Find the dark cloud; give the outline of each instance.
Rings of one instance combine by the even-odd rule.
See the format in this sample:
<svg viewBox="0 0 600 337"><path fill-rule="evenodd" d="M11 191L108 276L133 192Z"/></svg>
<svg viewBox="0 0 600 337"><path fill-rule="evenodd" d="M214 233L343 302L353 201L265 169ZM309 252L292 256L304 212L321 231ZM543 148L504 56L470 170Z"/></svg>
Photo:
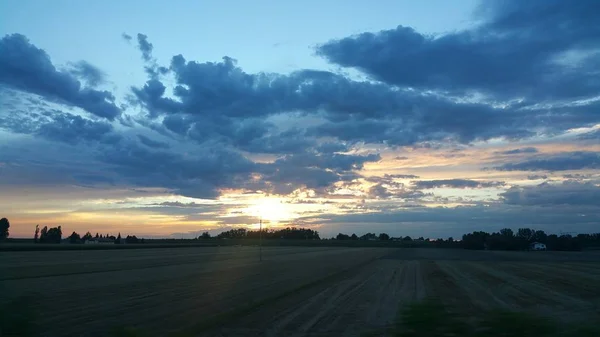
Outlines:
<svg viewBox="0 0 600 337"><path fill-rule="evenodd" d="M498 154L507 155L520 154L525 154L536 153L538 152L537 148L533 147L523 147L525 148L520 148L503 151L497 151L493 153Z"/></svg>
<svg viewBox="0 0 600 337"><path fill-rule="evenodd" d="M503 136L514 139L530 136L534 133L521 126L515 119L522 114L507 108L495 108L489 105L476 103L460 103L448 98L406 90L399 90L383 84L353 81L340 75L324 71L301 70L288 75L270 74L248 74L237 66L235 60L225 56L222 62L212 62L200 63L186 60L182 55L172 57L171 68L176 80L172 96L166 95L166 86L154 76L142 87L134 87L133 92L139 104L146 109L151 117L166 115L163 123L176 133L186 134L193 128L208 129L215 134L219 129L234 130L223 126L237 123L243 119L265 118L277 114L296 111L321 117L324 122L307 129L307 135L314 137L332 137L349 142L385 143L392 145L408 145L428 141L450 140L464 142Z"/></svg>
<svg viewBox="0 0 600 337"><path fill-rule="evenodd" d="M25 36L19 34L7 35L0 40L0 83L4 84L17 89L39 95L50 100L63 102L83 109L97 116L112 120L122 112L114 103L115 97L109 92L82 87L80 82L70 73L58 71L52 63L45 51L32 45Z"/></svg>
<svg viewBox="0 0 600 337"><path fill-rule="evenodd" d="M503 171L535 171L539 170L554 171L576 170L591 169L596 169L600 168L600 153L595 152L578 151L547 155L539 155L531 159L517 163L508 163L494 168Z"/></svg>
<svg viewBox="0 0 600 337"><path fill-rule="evenodd" d="M527 178L529 180L537 180L546 179L549 177L546 175L528 175Z"/></svg>
<svg viewBox="0 0 600 337"><path fill-rule="evenodd" d="M38 126L37 134L48 139L67 143L90 142L97 142L111 144L120 141L120 135L112 133L113 129L112 125L108 123L100 121L95 121L83 118L79 116L64 113L52 112L50 116L51 120Z"/></svg>
<svg viewBox="0 0 600 337"><path fill-rule="evenodd" d="M376 131L390 144L419 143L443 139L466 143L498 137L514 140L531 137L537 134L557 134L573 128L599 124L598 103L593 101L600 89L600 84L596 71L600 65L600 27L597 23L600 18L600 3L594 0L585 0L576 2L535 0L531 1L508 0L491 3L483 2L476 18L481 24L469 29L436 36L429 36L403 26L374 33L365 33L328 42L317 48L317 53L332 62L342 66L355 68L388 85L397 87L398 93L407 88L420 92L436 92L421 100L408 100L419 110L415 117L404 109L403 118L378 127ZM345 133L343 128L332 125L322 131L348 139L353 133ZM451 97L471 97L477 95L479 104L449 103ZM358 120L347 127L358 129L364 124L368 132L363 141L372 141L368 123ZM580 100L586 102L576 105L571 103Z"/></svg>
<svg viewBox="0 0 600 337"><path fill-rule="evenodd" d="M121 36L125 41L130 42L131 42L132 38L132 36L128 34L124 33L123 32Z"/></svg>
<svg viewBox="0 0 600 337"><path fill-rule="evenodd" d="M105 83L105 73L93 65L85 61L79 61L79 62L72 64L72 68L70 71L73 75L79 78L84 80L88 86L93 87L97 86L101 84Z"/></svg>
<svg viewBox="0 0 600 337"><path fill-rule="evenodd" d="M358 170L362 169L365 163L370 162L377 162L382 158L377 154L362 155L330 154L319 154L305 153L301 154L289 155L277 160L275 163L276 165L295 166L299 166L321 168L330 169L338 171L343 171Z"/></svg>
<svg viewBox="0 0 600 337"><path fill-rule="evenodd" d="M555 184L543 183L537 186L521 187L512 187L505 192L501 194L504 202L508 204L521 205L539 205L543 206L556 205L579 205L600 206L600 187L590 183L583 183L572 181L566 181L561 184L553 185Z"/></svg>
<svg viewBox="0 0 600 337"><path fill-rule="evenodd" d="M153 140L143 135L139 135L137 136L141 143L151 148L164 149L171 147L167 143Z"/></svg>
<svg viewBox="0 0 600 337"><path fill-rule="evenodd" d="M88 119L80 116L49 109L40 109L37 111L31 111L5 115L0 115L0 128L6 129L15 133L28 134L38 136L48 140L64 142L70 144L77 144L81 142L94 143L114 144L120 140L121 136L114 132L113 126L107 122Z"/></svg>
<svg viewBox="0 0 600 337"><path fill-rule="evenodd" d="M402 156L397 156L393 158L395 159L393 160L408 160L409 158L410 157Z"/></svg>
<svg viewBox="0 0 600 337"><path fill-rule="evenodd" d="M466 179L448 179L446 180L432 180L424 181L426 180L412 182L415 187L420 189L443 188L443 187L450 188L485 188L505 186L505 182L491 181L478 181Z"/></svg>
<svg viewBox="0 0 600 337"><path fill-rule="evenodd" d="M404 187L392 186L385 184L379 183L369 188L367 195L371 198L385 199L387 198L410 199L408 200L420 199L426 196L430 196L433 194L427 194L421 191L417 190L405 189Z"/></svg>
<svg viewBox="0 0 600 337"><path fill-rule="evenodd" d="M317 49L318 53L334 63L347 67L355 67L384 82L405 87L458 92L479 91L502 99L513 98L541 99L559 97L581 98L597 94L600 84L594 77L599 62L595 56L600 40L600 27L597 23L600 4L594 0L583 0L578 2L537 0L529 1L510 0L490 3L482 2L485 10L478 13L481 24L473 28L437 36L424 35L408 27L399 26L395 29L372 33L365 33L325 43ZM578 64L574 66L570 59L570 53L579 56Z"/></svg>
<svg viewBox="0 0 600 337"><path fill-rule="evenodd" d="M146 62L151 61L152 57L153 45L148 41L148 37L144 34L138 33L137 36L138 47L139 49L142 53L142 57ZM127 38L124 39L128 40ZM129 38L131 38L130 35Z"/></svg>
<svg viewBox="0 0 600 337"><path fill-rule="evenodd" d="M151 150L135 144L123 143L104 149L99 158L102 162L109 164L113 167L114 172L118 173L125 181L136 186L151 187L162 187L181 195L200 198L214 198L218 196L221 188L243 188L246 182L251 180L251 174L257 169L256 164L237 153L221 148L200 148L192 155L188 155L160 150Z"/></svg>

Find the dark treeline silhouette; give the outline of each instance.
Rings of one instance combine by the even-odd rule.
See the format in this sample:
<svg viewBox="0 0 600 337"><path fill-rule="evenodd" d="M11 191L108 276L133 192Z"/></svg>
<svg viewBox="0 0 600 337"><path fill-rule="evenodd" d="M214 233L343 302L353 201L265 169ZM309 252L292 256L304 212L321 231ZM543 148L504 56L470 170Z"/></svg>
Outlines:
<svg viewBox="0 0 600 337"><path fill-rule="evenodd" d="M119 233L117 237L108 234L104 235L96 233L94 237L89 231L82 236L74 231L65 239L66 243L74 244L91 243L101 243L108 244L106 243L121 244L125 243L128 244L134 244L145 243L145 239L129 235L123 239ZM36 225L34 236L34 243L62 243L62 230L61 226L50 228L45 226L40 230L38 225Z"/></svg>
<svg viewBox="0 0 600 337"><path fill-rule="evenodd" d="M374 233L367 233L359 237L354 233L351 235L340 233L335 237L331 238L331 240L352 240L375 241L389 241L387 240L396 241L413 241L409 236L404 237L391 237L386 233L381 233L378 235Z"/></svg>
<svg viewBox="0 0 600 337"><path fill-rule="evenodd" d="M600 233L590 234L578 234L577 236L565 235L547 234L543 231L526 228L521 228L515 233L510 229L506 228L492 234L482 231L478 231L463 235L461 246L466 249L472 249L479 250L483 249L496 250L526 250L530 248L533 243L541 243L545 245L547 250L569 251L580 250L585 248L600 247Z"/></svg>
<svg viewBox="0 0 600 337"><path fill-rule="evenodd" d="M258 239L262 237L264 239L273 239L296 240L319 240L320 238L318 232L311 229L291 227L278 230L273 229L258 231L253 231L242 228L229 230L221 233L216 236L217 239ZM206 239L210 238L210 234L206 232L199 237L199 239Z"/></svg>
<svg viewBox="0 0 600 337"><path fill-rule="evenodd" d="M600 249L600 233L571 235L567 234L548 234L541 230L526 228L520 228L515 232L509 228L504 228L497 232L490 233L482 231L476 231L463 235L461 240L455 240L451 237L445 240L440 238L434 240L421 237L414 239L409 236L392 237L386 233L367 233L360 236L354 233L350 234L340 233L329 239L321 239L318 232L309 228L288 227L281 229L250 230L243 228L231 229L223 232L213 237L206 231L196 238L201 240L216 239L257 239L262 238L266 240L324 240L347 241L377 241L388 246L421 247L456 248L476 250L528 250L533 248L535 244L543 244L542 249L562 251L573 251L585 249ZM72 244L91 243L134 244L145 243L145 239L130 234L123 238L119 232L117 236L97 233L93 235L88 231L82 236L76 232L72 232L66 239L62 241L62 226L48 228L46 225L42 228L36 225L34 235L34 243L59 243L63 242ZM8 238L9 220L3 217L0 221L0 240ZM357 242L350 245L362 245Z"/></svg>

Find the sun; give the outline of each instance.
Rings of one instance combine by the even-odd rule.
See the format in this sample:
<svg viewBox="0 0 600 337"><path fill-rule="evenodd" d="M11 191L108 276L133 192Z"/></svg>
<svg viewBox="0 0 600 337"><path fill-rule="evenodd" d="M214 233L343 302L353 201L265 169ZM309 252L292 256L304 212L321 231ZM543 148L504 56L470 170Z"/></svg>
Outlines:
<svg viewBox="0 0 600 337"><path fill-rule="evenodd" d="M288 204L282 202L281 198L271 198L268 197L256 199L247 209L247 214L260 218L264 221L268 221L272 223L277 223L283 221L287 221L292 219L295 217L294 213L290 208Z"/></svg>

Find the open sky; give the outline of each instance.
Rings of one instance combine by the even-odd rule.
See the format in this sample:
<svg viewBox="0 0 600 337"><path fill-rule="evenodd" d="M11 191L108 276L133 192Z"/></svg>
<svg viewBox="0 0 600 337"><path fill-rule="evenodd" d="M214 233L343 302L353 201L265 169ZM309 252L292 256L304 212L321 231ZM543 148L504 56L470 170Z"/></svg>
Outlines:
<svg viewBox="0 0 600 337"><path fill-rule="evenodd" d="M474 230L496 231L502 228L532 227L552 232L600 232L600 0L410 1L211 1L116 1L22 0L0 2L0 216L11 220L11 237L32 237L35 225L62 225L64 231L134 234L147 237L193 237L204 231L215 233L234 227L255 227L261 217L271 227L294 225L315 228L325 237L341 233L386 232L393 236L455 237Z"/></svg>

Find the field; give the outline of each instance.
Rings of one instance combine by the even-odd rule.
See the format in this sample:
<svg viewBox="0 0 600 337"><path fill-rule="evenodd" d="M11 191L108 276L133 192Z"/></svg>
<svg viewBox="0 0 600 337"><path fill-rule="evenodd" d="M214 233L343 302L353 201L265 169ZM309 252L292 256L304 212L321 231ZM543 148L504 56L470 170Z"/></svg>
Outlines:
<svg viewBox="0 0 600 337"><path fill-rule="evenodd" d="M411 319L398 314L415 302L426 300L442 304L444 309L467 323L483 313L498 309L535 314L563 324L600 321L600 252L505 252L452 250L413 248L264 247L262 263L258 259L258 247L197 247L115 250L40 251L34 252L0 252L0 303L8 313L28 318L27 322L4 320L4 329L32 328L35 336L96 336L117 335L118 327L137 329L140 336L180 335L185 336L373 336L398 334L401 321Z"/></svg>

